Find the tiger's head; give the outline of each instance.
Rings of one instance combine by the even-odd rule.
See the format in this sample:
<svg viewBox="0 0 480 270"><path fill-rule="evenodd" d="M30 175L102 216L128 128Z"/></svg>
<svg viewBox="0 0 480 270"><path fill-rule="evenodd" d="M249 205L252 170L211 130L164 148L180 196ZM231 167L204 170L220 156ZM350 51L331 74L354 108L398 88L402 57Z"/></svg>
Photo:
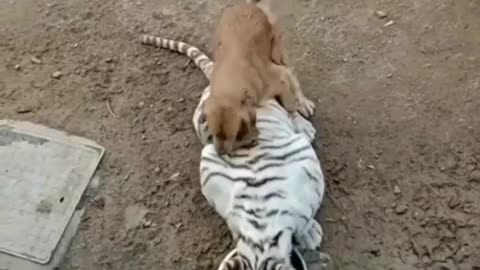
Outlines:
<svg viewBox="0 0 480 270"><path fill-rule="evenodd" d="M292 234L289 232L281 231L272 238L255 243L251 240L240 236L237 242L236 248L236 252L221 264L218 270L296 270L292 265L290 257L293 251L292 240Z"/></svg>

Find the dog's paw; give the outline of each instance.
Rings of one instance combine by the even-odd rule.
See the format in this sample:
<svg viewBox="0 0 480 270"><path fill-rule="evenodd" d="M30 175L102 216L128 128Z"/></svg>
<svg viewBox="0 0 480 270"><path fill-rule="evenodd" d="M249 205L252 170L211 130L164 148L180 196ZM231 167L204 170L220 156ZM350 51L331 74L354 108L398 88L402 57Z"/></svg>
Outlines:
<svg viewBox="0 0 480 270"><path fill-rule="evenodd" d="M299 94L297 97L298 111L301 115L307 118L309 118L314 115L315 110L315 106L314 102L313 102L307 98L302 94Z"/></svg>

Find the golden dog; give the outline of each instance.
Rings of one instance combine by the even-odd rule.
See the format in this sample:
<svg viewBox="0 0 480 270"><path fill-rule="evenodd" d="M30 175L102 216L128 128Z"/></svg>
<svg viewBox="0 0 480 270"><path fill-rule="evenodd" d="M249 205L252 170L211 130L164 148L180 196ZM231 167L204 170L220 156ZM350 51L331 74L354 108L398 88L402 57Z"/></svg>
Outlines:
<svg viewBox="0 0 480 270"><path fill-rule="evenodd" d="M286 110L291 113L296 112L296 101L293 89L297 86L285 65L284 53L280 40L280 36L272 19L265 10L252 3L242 3L226 8L220 18L214 36L214 49L213 56L215 64L213 70L211 84L211 93L205 104L204 111L209 131L212 135L214 144L218 153L223 154L228 153L243 145L252 143L258 135L256 124L256 107L261 106L263 102L271 98L277 99Z"/></svg>

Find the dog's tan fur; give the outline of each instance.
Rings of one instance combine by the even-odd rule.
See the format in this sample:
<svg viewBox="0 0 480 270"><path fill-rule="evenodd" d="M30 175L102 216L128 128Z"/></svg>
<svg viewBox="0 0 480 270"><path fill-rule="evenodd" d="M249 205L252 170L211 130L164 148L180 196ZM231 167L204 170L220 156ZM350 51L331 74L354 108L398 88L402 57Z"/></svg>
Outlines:
<svg viewBox="0 0 480 270"><path fill-rule="evenodd" d="M204 111L209 131L213 136L215 147L219 153L229 153L243 144L251 143L259 135L256 126L256 106L262 105L265 100L272 98L277 98L286 110L293 113L296 109L295 95L290 89L292 85L290 73L286 71L284 55L278 31L265 12L253 3L243 3L226 8L221 16L216 29L214 40L214 65L211 83L211 93L205 104Z"/></svg>

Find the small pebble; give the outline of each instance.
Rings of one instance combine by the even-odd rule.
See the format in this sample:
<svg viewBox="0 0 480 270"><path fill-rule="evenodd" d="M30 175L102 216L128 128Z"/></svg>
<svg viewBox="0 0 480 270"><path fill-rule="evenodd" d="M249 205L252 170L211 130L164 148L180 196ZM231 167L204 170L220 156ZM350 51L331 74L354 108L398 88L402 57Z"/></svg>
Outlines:
<svg viewBox="0 0 480 270"><path fill-rule="evenodd" d="M35 57L31 57L30 60L33 64L41 64L42 63L40 59L39 61L39 59Z"/></svg>
<svg viewBox="0 0 480 270"><path fill-rule="evenodd" d="M159 231L156 231L152 230L148 232L146 236L147 240L151 240L150 241L155 239L159 233L157 232Z"/></svg>
<svg viewBox="0 0 480 270"><path fill-rule="evenodd" d="M458 263L459 263L463 262L465 258L469 257L471 255L465 247L461 247L454 256L455 261Z"/></svg>
<svg viewBox="0 0 480 270"><path fill-rule="evenodd" d="M152 221L151 220L147 220L143 223L143 227L145 228L149 228L152 224Z"/></svg>
<svg viewBox="0 0 480 270"><path fill-rule="evenodd" d="M428 255L424 255L422 258L422 262L426 264L430 264L431 263L431 259Z"/></svg>
<svg viewBox="0 0 480 270"><path fill-rule="evenodd" d="M468 201L469 202L465 202L462 206L462 210L466 213L468 213L468 214L473 212L475 208L475 206L472 202Z"/></svg>
<svg viewBox="0 0 480 270"><path fill-rule="evenodd" d="M393 76L392 72L391 74L390 72L388 75L387 73L387 78L392 78Z"/></svg>
<svg viewBox="0 0 480 270"><path fill-rule="evenodd" d="M56 79L60 79L61 78L63 74L59 71L55 71L52 75L52 78Z"/></svg>
<svg viewBox="0 0 480 270"><path fill-rule="evenodd" d="M21 66L18 64L17 63L14 67L16 71L17 69L17 71L21 69Z"/></svg>
<svg viewBox="0 0 480 270"><path fill-rule="evenodd" d="M138 108L143 108L145 104L142 100L141 102L138 103Z"/></svg>
<svg viewBox="0 0 480 270"><path fill-rule="evenodd" d="M418 211L414 211L412 214L412 218L417 221L421 221L424 220L424 215L423 213Z"/></svg>
<svg viewBox="0 0 480 270"><path fill-rule="evenodd" d="M375 14L377 17L382 19L387 17L387 13L385 11L379 10L375 12Z"/></svg>
<svg viewBox="0 0 480 270"><path fill-rule="evenodd" d="M401 192L401 190L399 186L395 185L393 190L394 192L394 194L400 194Z"/></svg>
<svg viewBox="0 0 480 270"><path fill-rule="evenodd" d="M186 100L182 97L178 99L177 102L182 103Z"/></svg>
<svg viewBox="0 0 480 270"><path fill-rule="evenodd" d="M92 201L92 206L93 206L100 209L104 209L105 205L105 198L103 197L100 197L96 198L96 199Z"/></svg>
<svg viewBox="0 0 480 270"><path fill-rule="evenodd" d="M34 110L30 107L21 107L17 108L16 112L19 114L23 114L32 112Z"/></svg>
<svg viewBox="0 0 480 270"><path fill-rule="evenodd" d="M458 198L459 197L454 195L454 196L451 197L448 203L449 208L452 209L456 208L457 207L461 204L461 200Z"/></svg>
<svg viewBox="0 0 480 270"><path fill-rule="evenodd" d="M386 27L393 25L395 22L392 20L389 21L383 26Z"/></svg>
<svg viewBox="0 0 480 270"><path fill-rule="evenodd" d="M161 171L160 167L156 167L155 166L154 173L159 174Z"/></svg>
<svg viewBox="0 0 480 270"><path fill-rule="evenodd" d="M472 173L471 171L470 178L469 180L471 181L480 182L480 170L474 170Z"/></svg>
<svg viewBox="0 0 480 270"><path fill-rule="evenodd" d="M173 181L178 180L180 176L180 172L176 172L178 173L175 173L169 177L169 180Z"/></svg>
<svg viewBox="0 0 480 270"><path fill-rule="evenodd" d="M108 58L104 61L107 63L109 63L113 62L113 59L112 58Z"/></svg>
<svg viewBox="0 0 480 270"><path fill-rule="evenodd" d="M399 215L405 214L408 210L408 206L404 204L400 204L395 207L395 213L397 213Z"/></svg>

